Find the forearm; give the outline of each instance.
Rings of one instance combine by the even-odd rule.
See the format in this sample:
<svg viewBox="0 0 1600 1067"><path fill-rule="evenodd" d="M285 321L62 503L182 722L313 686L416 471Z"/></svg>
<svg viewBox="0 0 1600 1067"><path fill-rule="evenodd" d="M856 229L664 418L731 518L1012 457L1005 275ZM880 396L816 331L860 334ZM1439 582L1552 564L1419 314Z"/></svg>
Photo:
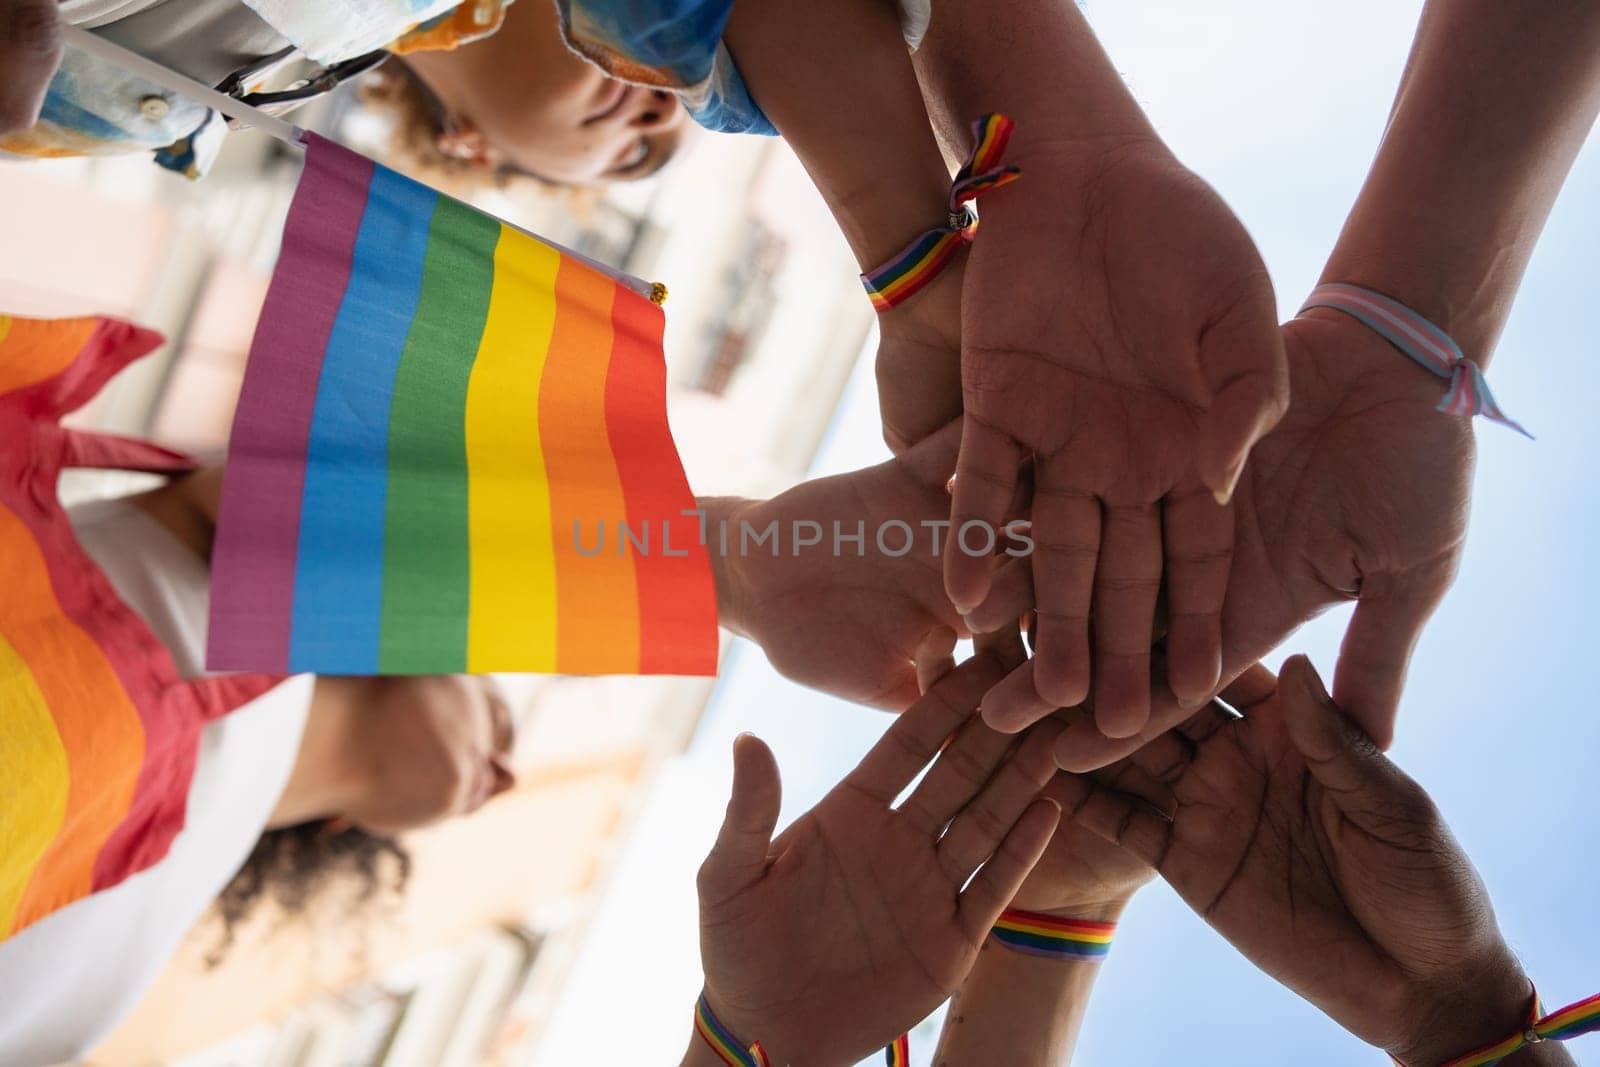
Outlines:
<svg viewBox="0 0 1600 1067"><path fill-rule="evenodd" d="M798 155L827 202L864 271L880 265L920 232L944 222L950 177L935 141L900 29L897 6L890 0L819 0L801 5L783 0L737 0L725 31L725 39L754 98Z"/></svg>
<svg viewBox="0 0 1600 1067"><path fill-rule="evenodd" d="M1070 1062L1099 969L1099 964L1064 962L1021 954L991 940L950 1005L934 1062L939 1067L965 1067L977 1064L1001 1063L1023 1067L1059 1067Z"/></svg>
<svg viewBox="0 0 1600 1067"><path fill-rule="evenodd" d="M980 114L999 110L1018 122L1009 159L1023 164L1040 155L1070 154L1131 140L1156 142L1158 137L1073 0L938 0L929 31L914 60L930 114L948 151L957 156L966 150L970 123Z"/></svg>
<svg viewBox="0 0 1600 1067"><path fill-rule="evenodd" d="M1600 7L1591 0L1550 0L1531 15L1527 6L1495 0L1429 0L1377 158L1324 273L1324 280L1361 284L1403 301L1450 332L1471 358L1486 366L1548 213L1600 108Z"/></svg>

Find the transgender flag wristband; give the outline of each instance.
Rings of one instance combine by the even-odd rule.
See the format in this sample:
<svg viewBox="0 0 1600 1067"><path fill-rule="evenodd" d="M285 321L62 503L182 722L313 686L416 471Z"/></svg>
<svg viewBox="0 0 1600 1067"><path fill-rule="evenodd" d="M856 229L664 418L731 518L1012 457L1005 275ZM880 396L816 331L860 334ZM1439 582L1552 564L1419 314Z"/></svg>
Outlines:
<svg viewBox="0 0 1600 1067"><path fill-rule="evenodd" d="M992 936L1007 947L1019 952L1067 962L1099 963L1107 956L1116 930L1116 923L1059 918L1054 916L1008 908L990 932Z"/></svg>
<svg viewBox="0 0 1600 1067"><path fill-rule="evenodd" d="M1020 168L1000 164L1014 127L1014 121L1003 115L990 113L973 124L974 147L971 155L957 174L948 199L948 217L946 225L925 231L887 262L860 277L876 311L882 313L909 299L937 277L961 248L974 239L978 218L970 203L988 191L1010 183L1020 175Z"/></svg>
<svg viewBox="0 0 1600 1067"><path fill-rule="evenodd" d="M1345 283L1329 283L1316 288L1301 309L1300 315L1313 308L1330 308L1348 314L1379 334L1424 369L1449 382L1448 391L1436 410L1469 418L1479 414L1532 439L1532 435L1499 408L1480 369L1465 357L1459 346L1444 330L1396 300L1365 288Z"/></svg>

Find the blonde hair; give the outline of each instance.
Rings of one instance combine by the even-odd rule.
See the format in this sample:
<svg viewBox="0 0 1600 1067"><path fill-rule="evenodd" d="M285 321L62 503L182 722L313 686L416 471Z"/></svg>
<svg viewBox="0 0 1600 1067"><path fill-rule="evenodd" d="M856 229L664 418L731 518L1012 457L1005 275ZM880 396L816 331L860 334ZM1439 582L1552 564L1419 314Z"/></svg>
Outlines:
<svg viewBox="0 0 1600 1067"><path fill-rule="evenodd" d="M384 119L387 130L383 151L391 165L423 183L459 195L491 188L504 188L516 181L527 181L544 190L556 188L546 181L510 167L492 167L448 154L439 148L440 137L448 131L449 116L441 101L399 56L392 56L360 81L360 98L364 106Z"/></svg>

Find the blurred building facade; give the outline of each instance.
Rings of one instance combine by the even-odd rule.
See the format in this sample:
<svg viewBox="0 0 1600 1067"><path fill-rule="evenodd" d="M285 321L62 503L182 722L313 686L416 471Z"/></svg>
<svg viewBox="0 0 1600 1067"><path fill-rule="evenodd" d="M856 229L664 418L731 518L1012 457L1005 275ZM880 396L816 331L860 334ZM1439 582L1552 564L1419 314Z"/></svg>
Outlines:
<svg viewBox="0 0 1600 1067"><path fill-rule="evenodd" d="M709 679L523 677L508 679L518 702L517 787L476 814L407 838L414 871L402 895L357 909L335 896L293 919L261 906L220 953L221 925L203 919L137 1012L87 1062L105 1067L174 1063L190 1067L406 1067L530 1063L568 970L661 766L684 749L712 693ZM651 182L581 197L525 187L489 190L472 199L510 221L669 287L667 349L671 420L692 484L699 493L765 495L798 480L811 460L871 332L871 316L847 249L794 157L775 139L692 137L680 158ZM162 330L168 343L115 380L76 421L114 432L141 434L203 456L222 455L250 342L299 168L297 153L257 134L237 133L210 178L191 185L138 158L0 165L0 311L39 315L112 314ZM324 109L312 124L375 151L373 132L346 106ZM69 500L124 490L125 477L76 477L62 492Z"/></svg>

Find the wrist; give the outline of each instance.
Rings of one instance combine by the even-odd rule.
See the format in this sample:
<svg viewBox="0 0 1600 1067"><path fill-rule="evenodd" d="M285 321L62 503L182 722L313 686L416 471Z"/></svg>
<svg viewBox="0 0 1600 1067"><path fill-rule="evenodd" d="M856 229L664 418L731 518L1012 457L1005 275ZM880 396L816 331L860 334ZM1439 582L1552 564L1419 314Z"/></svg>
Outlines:
<svg viewBox="0 0 1600 1067"><path fill-rule="evenodd" d="M1099 964L1046 959L1007 949L990 939L950 1005L938 1047L937 1063L987 1063L1039 1064L1068 1062L1088 1009L1088 1003L1100 969Z"/></svg>
<svg viewBox="0 0 1600 1067"><path fill-rule="evenodd" d="M1028 910L1063 919L1073 919L1106 923L1117 923L1134 895L1130 892L1098 901L1085 901L1059 907L1047 908L1033 908Z"/></svg>
<svg viewBox="0 0 1600 1067"><path fill-rule="evenodd" d="M765 1064L765 1048L759 1057L750 1050L761 1042L760 1022L731 1007L706 985L696 1004L693 1043L699 1049L691 1048L694 1065L707 1064L716 1067L749 1067Z"/></svg>
<svg viewBox="0 0 1600 1067"><path fill-rule="evenodd" d="M1457 266L1479 259L1466 249L1452 249L1430 258L1412 243L1406 256L1395 255L1391 237L1383 239L1381 250L1371 250L1358 238L1362 231L1354 214L1346 234L1325 267L1318 285L1341 282L1375 291L1399 302L1440 328L1459 344L1465 357L1484 369L1488 366L1495 342L1510 311L1515 285L1480 285L1482 273L1474 272L1471 278L1461 278ZM1392 235L1393 227L1385 225L1383 229Z"/></svg>
<svg viewBox="0 0 1600 1067"><path fill-rule="evenodd" d="M1533 985L1508 949L1501 945L1485 964L1459 972L1446 989L1431 988L1418 992L1405 1014L1413 1033L1401 1046L1388 1051L1406 1067L1434 1067L1523 1030L1528 1025L1534 994Z"/></svg>
<svg viewBox="0 0 1600 1067"><path fill-rule="evenodd" d="M915 61L935 122L948 149L958 156L965 151L966 125L976 114L999 110L1018 121L1014 159L1026 166L1025 158L1038 150L1080 152L1110 142L1138 139L1160 140L1076 4L1042 4L1034 0L941 0Z"/></svg>
<svg viewBox="0 0 1600 1067"><path fill-rule="evenodd" d="M907 245L925 231L943 225L949 213L947 202L951 179L941 163L936 169L867 169L859 182L850 187L824 189L824 196L862 272L874 271L901 252Z"/></svg>

